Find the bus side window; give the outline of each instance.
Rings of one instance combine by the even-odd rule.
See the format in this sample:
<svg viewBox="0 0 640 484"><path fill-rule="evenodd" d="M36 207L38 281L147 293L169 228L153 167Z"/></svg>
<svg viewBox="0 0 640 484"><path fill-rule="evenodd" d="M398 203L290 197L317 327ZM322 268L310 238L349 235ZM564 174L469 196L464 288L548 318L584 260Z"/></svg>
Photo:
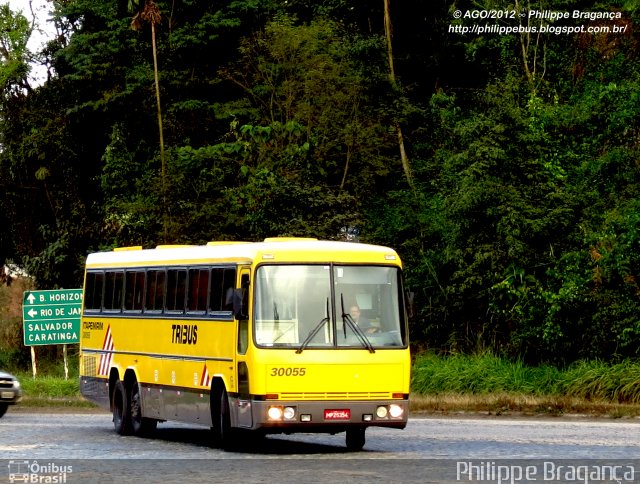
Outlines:
<svg viewBox="0 0 640 484"><path fill-rule="evenodd" d="M187 273L186 269L169 269L167 272L167 284L166 307L167 311L178 313L183 313L185 309L185 304Z"/></svg>
<svg viewBox="0 0 640 484"><path fill-rule="evenodd" d="M233 308L233 291L235 284L236 272L235 268L219 268L212 268L210 296L209 305L209 310L211 313L220 312L231 312Z"/></svg>
<svg viewBox="0 0 640 484"><path fill-rule="evenodd" d="M104 301L104 311L116 311L118 312L122 310L123 301L124 271L107 271L106 274Z"/></svg>
<svg viewBox="0 0 640 484"><path fill-rule="evenodd" d="M144 292L145 272L141 270L126 270L124 293L125 291L124 306L125 311L136 311L140 312L142 309L142 301Z"/></svg>
<svg viewBox="0 0 640 484"><path fill-rule="evenodd" d="M86 278L84 300L85 310L92 311L100 311L102 307L102 299L105 277L104 272L100 271L101 272L87 272Z"/></svg>
<svg viewBox="0 0 640 484"><path fill-rule="evenodd" d="M235 287L236 275L236 269L234 268L232 269L224 269L223 278L223 287L224 293L223 310L228 311L233 311L233 292Z"/></svg>
<svg viewBox="0 0 640 484"><path fill-rule="evenodd" d="M145 303L145 311L159 312L163 310L164 304L164 299L166 275L164 269L160 270L149 270L147 273L147 279Z"/></svg>
<svg viewBox="0 0 640 484"><path fill-rule="evenodd" d="M222 284L223 268L212 268L210 295L209 306L209 312L217 312L222 310L222 306L223 291Z"/></svg>
<svg viewBox="0 0 640 484"><path fill-rule="evenodd" d="M207 305L207 293L209 289L209 269L190 269L189 272L187 303L187 312L199 312L204 313Z"/></svg>

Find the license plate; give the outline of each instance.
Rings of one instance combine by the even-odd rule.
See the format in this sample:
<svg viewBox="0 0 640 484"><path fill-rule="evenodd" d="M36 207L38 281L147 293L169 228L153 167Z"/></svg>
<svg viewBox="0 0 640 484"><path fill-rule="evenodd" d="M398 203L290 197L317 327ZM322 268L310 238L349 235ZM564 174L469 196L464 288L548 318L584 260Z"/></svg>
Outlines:
<svg viewBox="0 0 640 484"><path fill-rule="evenodd" d="M350 409L324 409L324 420L350 420Z"/></svg>
<svg viewBox="0 0 640 484"><path fill-rule="evenodd" d="M0 396L1 396L2 399L10 399L14 398L14 394L13 392L9 392L3 391Z"/></svg>

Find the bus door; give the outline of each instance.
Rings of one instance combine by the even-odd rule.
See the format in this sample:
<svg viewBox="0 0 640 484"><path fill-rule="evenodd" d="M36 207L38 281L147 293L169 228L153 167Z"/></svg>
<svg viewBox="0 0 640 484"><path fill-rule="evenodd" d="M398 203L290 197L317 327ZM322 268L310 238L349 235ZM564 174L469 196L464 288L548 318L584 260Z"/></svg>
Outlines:
<svg viewBox="0 0 640 484"><path fill-rule="evenodd" d="M250 267L239 267L239 281L237 295L234 301L234 316L237 322L237 333L236 363L237 375L238 403L238 426L249 428L253 425L250 401L249 374L246 355L249 343L249 316L250 276Z"/></svg>

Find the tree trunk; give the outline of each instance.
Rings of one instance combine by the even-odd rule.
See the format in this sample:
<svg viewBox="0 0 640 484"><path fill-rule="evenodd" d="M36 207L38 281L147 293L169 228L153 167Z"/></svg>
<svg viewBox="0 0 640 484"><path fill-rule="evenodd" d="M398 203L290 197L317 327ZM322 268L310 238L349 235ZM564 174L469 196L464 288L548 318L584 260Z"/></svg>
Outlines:
<svg viewBox="0 0 640 484"><path fill-rule="evenodd" d="M160 152L161 164L161 183L163 211L163 222L164 242L166 243L168 238L167 219L169 216L167 204L167 181L166 183L167 171L164 144L160 91L159 84L159 74L157 58L156 36L155 31L155 25L152 21L151 25L152 41L152 47L154 67L154 76L157 107L157 114L159 133Z"/></svg>
<svg viewBox="0 0 640 484"><path fill-rule="evenodd" d="M384 0L384 24L387 49L387 54L389 69L389 76L393 89L397 88L395 73L392 46L392 28L390 12L390 0ZM412 189L414 186L410 162L406 153L401 125L396 121L395 126L397 133L400 156L403 169L407 182Z"/></svg>

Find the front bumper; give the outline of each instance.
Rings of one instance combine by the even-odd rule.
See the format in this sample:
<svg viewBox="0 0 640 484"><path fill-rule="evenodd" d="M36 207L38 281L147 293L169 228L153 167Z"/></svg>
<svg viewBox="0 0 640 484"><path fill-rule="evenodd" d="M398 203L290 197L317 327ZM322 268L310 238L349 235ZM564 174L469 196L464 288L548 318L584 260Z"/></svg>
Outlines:
<svg viewBox="0 0 640 484"><path fill-rule="evenodd" d="M0 388L0 403L7 404L15 404L19 403L22 399L22 390L19 388Z"/></svg>
<svg viewBox="0 0 640 484"><path fill-rule="evenodd" d="M267 432L339 432L351 427L360 427L377 426L403 429L407 425L409 406L408 400L352 401L291 401L269 400L245 400L238 398L235 402L237 413L237 425L242 428L261 429ZM292 414L286 418L285 413ZM275 418L279 413L283 416ZM270 410L275 408L281 411ZM399 410L401 415L397 416Z"/></svg>

